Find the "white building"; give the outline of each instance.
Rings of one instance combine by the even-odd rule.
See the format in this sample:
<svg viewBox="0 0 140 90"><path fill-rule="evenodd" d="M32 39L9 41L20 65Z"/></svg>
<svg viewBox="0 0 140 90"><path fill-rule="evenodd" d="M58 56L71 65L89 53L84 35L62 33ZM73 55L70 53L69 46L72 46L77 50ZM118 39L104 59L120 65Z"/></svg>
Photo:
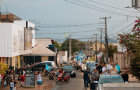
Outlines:
<svg viewBox="0 0 140 90"><path fill-rule="evenodd" d="M68 54L67 51L59 51L58 56L59 54L58 58L59 56L58 63L61 64L64 62L67 62L68 58Z"/></svg>
<svg viewBox="0 0 140 90"><path fill-rule="evenodd" d="M10 22L1 22L0 25L0 62L3 62L9 65L11 65L15 67L20 68L21 65L22 67L23 61L23 57L19 55L22 55L27 54L32 52L31 48L35 46L35 33L34 26L35 28L34 24L30 23L31 22L21 21L14 21L14 23ZM28 28L25 27L28 26ZM32 30L31 28L32 26Z"/></svg>

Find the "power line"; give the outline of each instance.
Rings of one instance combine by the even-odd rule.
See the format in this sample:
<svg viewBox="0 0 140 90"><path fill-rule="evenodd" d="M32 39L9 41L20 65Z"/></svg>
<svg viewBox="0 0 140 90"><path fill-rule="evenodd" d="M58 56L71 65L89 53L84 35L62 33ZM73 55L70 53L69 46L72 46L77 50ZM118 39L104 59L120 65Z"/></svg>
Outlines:
<svg viewBox="0 0 140 90"><path fill-rule="evenodd" d="M68 25L62 24L64 25L48 25L50 26L43 24L41 24L36 27L47 28L57 28L70 27L92 27L96 25L97 24L103 23L101 22L98 23L88 24L78 24Z"/></svg>
<svg viewBox="0 0 140 90"><path fill-rule="evenodd" d="M82 31L72 32L66 32L69 33L78 33L89 32L98 31L100 30L86 30ZM64 34L64 32L60 33L38 33L35 35L44 34Z"/></svg>
<svg viewBox="0 0 140 90"><path fill-rule="evenodd" d="M85 7L91 9L103 12L113 14L123 16L127 16L129 15L126 15L119 13L111 11L112 12L103 10L101 9L97 9L100 7L96 8L90 7L91 5L89 3L88 5L90 5L90 6L88 6L84 5L74 2L68 0L64 0L64 1L74 4ZM135 17L137 16L128 16L130 17ZM84 3L86 4L88 3ZM83 2L82 1L82 3L83 3Z"/></svg>
<svg viewBox="0 0 140 90"><path fill-rule="evenodd" d="M136 22L133 22L131 23L125 27L121 29L113 34L110 35L113 35L120 31L123 31L129 27Z"/></svg>
<svg viewBox="0 0 140 90"><path fill-rule="evenodd" d="M95 1L91 0L89 0L87 1L93 2L97 4L103 5L104 6L109 7L120 10L129 12L133 13L131 12L135 13L139 13L140 12L135 12L128 10L123 9L112 6L105 4Z"/></svg>

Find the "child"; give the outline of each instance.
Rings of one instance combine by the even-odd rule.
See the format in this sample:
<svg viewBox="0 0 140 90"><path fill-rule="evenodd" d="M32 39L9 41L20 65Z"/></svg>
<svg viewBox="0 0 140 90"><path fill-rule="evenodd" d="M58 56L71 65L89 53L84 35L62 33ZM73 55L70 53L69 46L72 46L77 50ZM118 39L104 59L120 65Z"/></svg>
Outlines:
<svg viewBox="0 0 140 90"><path fill-rule="evenodd" d="M37 84L38 90L41 90L42 80L42 73L41 75L39 71L37 77Z"/></svg>
<svg viewBox="0 0 140 90"><path fill-rule="evenodd" d="M13 89L15 85L14 84L14 80L12 78L12 81L10 83L10 90L14 90Z"/></svg>
<svg viewBox="0 0 140 90"><path fill-rule="evenodd" d="M4 87L6 87L6 83L7 85L6 80L6 79L4 79Z"/></svg>

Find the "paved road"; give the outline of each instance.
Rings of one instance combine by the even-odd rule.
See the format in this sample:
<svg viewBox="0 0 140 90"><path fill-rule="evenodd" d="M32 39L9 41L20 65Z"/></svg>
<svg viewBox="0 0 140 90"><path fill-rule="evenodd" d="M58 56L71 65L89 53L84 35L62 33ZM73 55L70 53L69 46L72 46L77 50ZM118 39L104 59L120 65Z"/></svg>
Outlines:
<svg viewBox="0 0 140 90"><path fill-rule="evenodd" d="M55 87L51 90L91 90L89 88L87 89L84 88L84 84L82 76L84 76L82 75L84 74L79 71L76 72L77 76L76 78L71 78L70 82L65 83L67 84L55 85Z"/></svg>

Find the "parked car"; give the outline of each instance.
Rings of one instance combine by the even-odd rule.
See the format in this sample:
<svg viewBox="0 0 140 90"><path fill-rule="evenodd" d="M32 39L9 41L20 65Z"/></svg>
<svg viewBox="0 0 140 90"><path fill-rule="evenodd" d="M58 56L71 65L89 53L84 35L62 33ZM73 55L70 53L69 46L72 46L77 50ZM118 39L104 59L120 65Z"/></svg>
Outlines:
<svg viewBox="0 0 140 90"><path fill-rule="evenodd" d="M100 75L100 78L99 78L97 90L104 90L103 84L109 83L124 83L123 79L122 78L119 74L116 74L112 75ZM110 84L110 85L111 85L112 84Z"/></svg>
<svg viewBox="0 0 140 90"><path fill-rule="evenodd" d="M75 70L73 65L67 65L63 67L63 71L70 74L71 77L76 77L76 75Z"/></svg>
<svg viewBox="0 0 140 90"><path fill-rule="evenodd" d="M45 68L47 63L48 66L53 66L51 67L56 68L56 66L54 62L55 61L42 61L44 62L40 62L30 65L30 69L35 72L38 71L42 71L42 73Z"/></svg>

